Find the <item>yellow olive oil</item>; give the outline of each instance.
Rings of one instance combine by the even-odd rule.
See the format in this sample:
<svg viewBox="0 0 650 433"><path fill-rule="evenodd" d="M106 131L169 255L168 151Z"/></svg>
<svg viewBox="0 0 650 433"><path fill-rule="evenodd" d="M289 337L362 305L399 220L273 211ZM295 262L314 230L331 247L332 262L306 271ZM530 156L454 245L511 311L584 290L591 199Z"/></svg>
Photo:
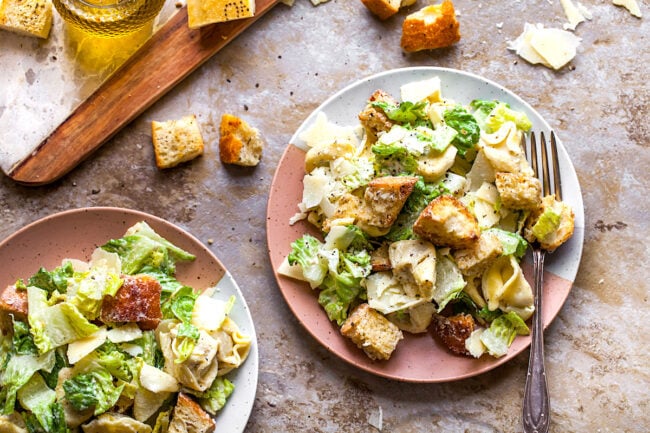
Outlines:
<svg viewBox="0 0 650 433"><path fill-rule="evenodd" d="M165 0L52 0L59 13L67 23L87 33L100 37L113 37L120 36L137 31L156 17L164 4Z"/></svg>

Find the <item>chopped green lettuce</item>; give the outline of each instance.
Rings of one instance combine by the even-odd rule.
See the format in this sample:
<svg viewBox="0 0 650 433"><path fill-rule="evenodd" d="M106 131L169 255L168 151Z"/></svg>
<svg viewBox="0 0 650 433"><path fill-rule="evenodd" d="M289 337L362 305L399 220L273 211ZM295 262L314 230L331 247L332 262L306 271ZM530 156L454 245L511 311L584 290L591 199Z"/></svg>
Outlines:
<svg viewBox="0 0 650 433"><path fill-rule="evenodd" d="M197 396L200 405L210 414L214 415L223 408L228 398L233 392L235 387L233 383L223 376L220 376L215 379L210 387L204 392Z"/></svg>
<svg viewBox="0 0 650 433"><path fill-rule="evenodd" d="M470 107L474 109L473 114L478 123L480 128L487 131L485 124L487 119L492 110L501 102L497 100L483 100L477 99L470 102Z"/></svg>
<svg viewBox="0 0 650 433"><path fill-rule="evenodd" d="M395 242L395 241L412 239L416 238L412 228L415 221L422 211L432 200L448 191L443 181L437 184L424 182L421 177L414 185L413 190L402 209L396 221L391 227L389 233L385 235L386 239Z"/></svg>
<svg viewBox="0 0 650 433"><path fill-rule="evenodd" d="M63 383L63 388L65 392L65 397L77 411L82 411L90 408L94 408L94 415L100 415L115 405L122 392L124 385L114 386L113 382L113 378L109 372L105 370L96 370L91 372L77 375Z"/></svg>
<svg viewBox="0 0 650 433"><path fill-rule="evenodd" d="M430 121L426 112L427 104L426 100L415 103L408 101L404 101L396 105L390 104L383 101L376 101L371 103L371 105L382 109L389 119L390 119L401 124L422 125L430 125Z"/></svg>
<svg viewBox="0 0 650 433"><path fill-rule="evenodd" d="M148 267L160 269L172 276L175 272L175 264L177 260L193 261L195 256L173 244L159 235L145 222L140 222L129 229L124 237L108 241L101 249L118 254L121 260L123 273L131 275L139 273L143 268Z"/></svg>
<svg viewBox="0 0 650 433"><path fill-rule="evenodd" d="M66 261L65 263L51 271L48 271L42 267L32 276L28 279L28 285L40 288L50 293L56 291L62 293L66 292L68 285L68 279L72 277L74 273L74 270L70 261Z"/></svg>
<svg viewBox="0 0 650 433"><path fill-rule="evenodd" d="M457 147L459 155L465 155L469 150L474 149L480 137L480 128L474 116L461 106L457 105L452 109L445 111L443 116L446 124L458 132L452 143Z"/></svg>
<svg viewBox="0 0 650 433"><path fill-rule="evenodd" d="M49 387L54 389L58 382L58 377L60 370L68 366L65 353L65 347L60 347L54 350L55 362L53 368L48 372L41 370L40 373Z"/></svg>
<svg viewBox="0 0 650 433"><path fill-rule="evenodd" d="M522 258L525 254L528 247L528 243L522 236L517 233L504 230L495 227L485 231L491 233L497 236L497 237L501 243L503 250L503 255L513 255L517 258Z"/></svg>
<svg viewBox="0 0 650 433"><path fill-rule="evenodd" d="M140 365L140 361L122 350L114 343L108 340L81 360L75 366L75 372L87 372L95 370L105 370L116 378L129 383L138 373Z"/></svg>
<svg viewBox="0 0 650 433"><path fill-rule="evenodd" d="M556 212L551 206L545 208L544 212L540 216L535 224L533 225L532 230L533 235L539 240L543 239L557 230L560 225L561 221L561 215Z"/></svg>
<svg viewBox="0 0 650 433"><path fill-rule="evenodd" d="M4 371L0 377L0 415L8 415L13 413L18 390L26 384L38 370L51 371L54 366L55 361L54 352L50 351L40 356L31 354L29 355L15 355L10 358Z"/></svg>
<svg viewBox="0 0 650 433"><path fill-rule="evenodd" d="M533 125L525 113L513 110L506 103L498 103L490 113L485 120L485 124L487 132L495 132L505 123L509 121L515 123L517 128L523 131L529 131Z"/></svg>
<svg viewBox="0 0 650 433"><path fill-rule="evenodd" d="M455 299L461 294L466 283L458 267L452 259L445 255L437 254L435 289L434 287L433 299L437 305L437 311L439 312L443 310L449 302Z"/></svg>
<svg viewBox="0 0 650 433"><path fill-rule="evenodd" d="M194 291L190 286L182 286L167 299L161 306L164 319L178 319L181 323L178 328L179 332L176 341L175 352L177 356L175 362L180 363L184 362L191 354L199 337L199 330L195 326L191 324L194 306L199 293Z"/></svg>
<svg viewBox="0 0 650 433"><path fill-rule="evenodd" d="M485 331L481 334L480 339L492 356L499 357L506 354L516 335L529 335L529 329L523 320L514 312L508 312L496 318Z"/></svg>
<svg viewBox="0 0 650 433"><path fill-rule="evenodd" d="M375 156L376 172L392 175L407 174L414 174L417 170L418 164L417 155L411 153L407 147L400 142L385 144L379 141L370 148Z"/></svg>
<svg viewBox="0 0 650 433"><path fill-rule="evenodd" d="M96 319L99 315L103 298L107 295L114 296L121 286L123 281L115 270L104 267L93 267L89 271L75 274L70 283L70 291L75 294L70 301L87 319L92 320Z"/></svg>
<svg viewBox="0 0 650 433"><path fill-rule="evenodd" d="M30 334L29 327L25 322L19 321L12 316L13 326L13 335L12 340L14 353L21 355L30 354L38 354L38 349L35 344L32 335Z"/></svg>
<svg viewBox="0 0 650 433"><path fill-rule="evenodd" d="M55 421L55 417L53 407L56 403L56 394L54 390L49 388L43 378L38 374L34 374L28 382L18 391L17 396L21 406L32 413L40 426L44 431L49 432L55 431L54 427Z"/></svg>
<svg viewBox="0 0 650 433"><path fill-rule="evenodd" d="M328 266L328 260L320 254L321 250L322 244L319 240L309 234L305 234L291 244L292 249L288 257L288 261L290 265L300 265L304 277L310 284L312 288L318 287L323 281L327 274Z"/></svg>
<svg viewBox="0 0 650 433"><path fill-rule="evenodd" d="M27 288L29 309L28 319L31 333L40 353L44 353L68 343L90 335L100 329L95 325L90 323L78 309L72 304L65 302L49 306L47 299L47 291L31 286Z"/></svg>
<svg viewBox="0 0 650 433"><path fill-rule="evenodd" d="M141 357L144 362L162 370L164 366L164 357L161 349L155 337L154 331L143 331L142 337L132 342L142 347L143 351Z"/></svg>

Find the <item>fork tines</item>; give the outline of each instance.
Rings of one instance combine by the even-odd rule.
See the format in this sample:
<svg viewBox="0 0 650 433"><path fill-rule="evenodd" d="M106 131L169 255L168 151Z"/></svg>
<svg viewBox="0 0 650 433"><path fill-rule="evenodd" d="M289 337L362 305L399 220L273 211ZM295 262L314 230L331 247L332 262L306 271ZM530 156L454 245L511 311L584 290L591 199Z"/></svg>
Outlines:
<svg viewBox="0 0 650 433"><path fill-rule="evenodd" d="M555 194L556 200L562 201L562 193L560 172L556 138L553 130L550 133L550 149L548 149L547 143L544 132L539 132L539 146L534 132L530 133L529 147L529 151L524 143L524 150L526 157L529 161L536 177L540 178L543 188L543 195ZM541 174L539 169L541 159ZM550 154L550 167L549 164L549 152Z"/></svg>

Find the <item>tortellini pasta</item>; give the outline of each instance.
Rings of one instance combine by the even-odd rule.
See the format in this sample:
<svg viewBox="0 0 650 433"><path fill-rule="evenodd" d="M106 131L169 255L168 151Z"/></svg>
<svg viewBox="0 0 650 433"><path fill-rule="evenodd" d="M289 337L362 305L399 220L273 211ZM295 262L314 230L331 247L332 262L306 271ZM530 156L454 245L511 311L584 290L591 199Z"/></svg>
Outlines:
<svg viewBox="0 0 650 433"><path fill-rule="evenodd" d="M523 136L522 130L518 130L514 122L505 122L497 131L491 134L482 133L478 145L491 165L495 170L500 172L517 173L532 175L533 171L527 161L521 144Z"/></svg>
<svg viewBox="0 0 650 433"><path fill-rule="evenodd" d="M488 309L493 311L498 308L505 312L515 311L523 320L527 320L534 312L534 301L531 287L524 277L522 270L514 256L502 256L483 274L482 281L482 289L484 298L487 301Z"/></svg>
<svg viewBox="0 0 650 433"><path fill-rule="evenodd" d="M218 375L221 376L238 367L242 364L249 354L252 340L249 336L242 333L234 321L227 317L223 323L221 329L212 333L213 338L218 342L217 357L219 364Z"/></svg>

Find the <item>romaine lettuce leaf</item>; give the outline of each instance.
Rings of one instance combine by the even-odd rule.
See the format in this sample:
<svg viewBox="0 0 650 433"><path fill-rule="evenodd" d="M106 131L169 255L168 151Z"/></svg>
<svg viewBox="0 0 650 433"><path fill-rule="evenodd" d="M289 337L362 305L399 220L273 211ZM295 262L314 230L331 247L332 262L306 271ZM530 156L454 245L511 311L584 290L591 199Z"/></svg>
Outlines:
<svg viewBox="0 0 650 433"><path fill-rule="evenodd" d="M552 206L550 206L545 208L544 212L540 216L537 221L532 228L532 232L535 237L540 240L557 230L560 225L561 219L561 215L554 210Z"/></svg>
<svg viewBox="0 0 650 433"><path fill-rule="evenodd" d="M75 286L70 290L75 293L70 301L87 319L92 320L96 319L99 315L103 298L107 295L114 296L121 286L123 282L119 275L112 270L104 267L93 267L88 272L80 273L76 273L70 284Z"/></svg>
<svg viewBox="0 0 650 433"><path fill-rule="evenodd" d="M20 355L33 354L38 354L38 349L35 344L32 335L30 334L29 327L25 322L19 321L12 316L13 326L13 352Z"/></svg>
<svg viewBox="0 0 650 433"><path fill-rule="evenodd" d="M143 349L142 358L144 362L159 369L163 369L164 365L164 357L159 345L155 337L154 331L144 331L142 337L134 341L134 343L140 345Z"/></svg>
<svg viewBox="0 0 650 433"><path fill-rule="evenodd" d="M457 147L459 156L465 155L469 150L473 149L478 142L480 135L480 128L474 116L461 106L457 105L453 109L445 111L443 116L446 124L458 132L458 133L451 143Z"/></svg>
<svg viewBox="0 0 650 433"><path fill-rule="evenodd" d="M445 255L438 254L436 266L436 275L435 286L433 294L433 299L437 305L437 311L439 312L443 310L449 302L455 299L459 296L466 284L461 272L455 262Z"/></svg>
<svg viewBox="0 0 650 433"><path fill-rule="evenodd" d="M28 382L18 391L17 396L21 406L32 413L42 428L47 432L54 431L54 416L52 407L56 402L56 394L54 390L49 388L43 378L38 374L34 374Z"/></svg>
<svg viewBox="0 0 650 433"><path fill-rule="evenodd" d="M426 101L422 101L415 103L408 101L404 101L396 105L390 104L383 101L375 101L370 104L381 109L382 109L389 119L402 124L421 125L430 125L431 123L426 113L427 103Z"/></svg>
<svg viewBox="0 0 650 433"><path fill-rule="evenodd" d="M508 312L495 319L487 330L481 334L480 338L482 342L486 347L490 355L497 357L504 356L507 352L516 335L529 335L529 329L523 320L514 312Z"/></svg>
<svg viewBox="0 0 650 433"><path fill-rule="evenodd" d="M37 273L30 277L28 281L28 285L40 288L50 293L56 290L61 293L65 293L68 286L68 279L72 277L74 273L74 270L70 261L66 261L65 263L51 271L48 271L42 267L37 271Z"/></svg>
<svg viewBox="0 0 650 433"><path fill-rule="evenodd" d="M214 381L210 387L198 397L199 404L210 414L215 415L225 404L228 398L233 392L235 387L234 384L225 377L219 376Z"/></svg>
<svg viewBox="0 0 650 433"><path fill-rule="evenodd" d="M524 256L528 247L528 243L522 236L517 233L508 231L494 227L485 231L487 232L495 234L501 243L503 250L503 255L513 255L517 258L520 258Z"/></svg>
<svg viewBox="0 0 650 433"><path fill-rule="evenodd" d="M523 131L529 131L533 125L525 113L513 110L506 104L501 102L494 107L485 120L486 132L490 133L495 132L505 123L509 121L515 123L517 128Z"/></svg>
<svg viewBox="0 0 650 433"><path fill-rule="evenodd" d="M76 410L81 411L94 407L94 415L99 415L105 412L109 409L114 406L120 396L125 385L113 386L113 378L109 372L105 370L97 370L91 372L77 375L70 379L66 380L63 384L66 398Z"/></svg>
<svg viewBox="0 0 650 433"><path fill-rule="evenodd" d="M131 275L138 273L145 267L149 267L162 270L169 275L173 275L175 271L175 264L177 260L191 261L195 259L194 255L174 245L159 235L145 222L140 222L129 229L123 238L110 240L100 248L118 254L121 260L123 273Z"/></svg>
<svg viewBox="0 0 650 433"><path fill-rule="evenodd" d="M10 358L4 371L0 377L0 415L10 415L14 410L15 402L18 390L26 384L37 371L42 370L49 372L53 369L55 361L54 352L50 351L42 355L15 355Z"/></svg>
<svg viewBox="0 0 650 433"><path fill-rule="evenodd" d="M28 319L31 333L40 353L44 353L50 350L96 332L99 328L88 321L74 305L65 302L49 306L47 299L47 294L44 290L31 286L27 288L29 309Z"/></svg>
<svg viewBox="0 0 650 433"><path fill-rule="evenodd" d="M310 284L312 288L318 287L322 282L327 274L328 266L328 261L320 254L322 243L317 239L309 234L305 234L291 244L292 249L288 257L288 261L290 265L299 264L302 270L303 276Z"/></svg>

